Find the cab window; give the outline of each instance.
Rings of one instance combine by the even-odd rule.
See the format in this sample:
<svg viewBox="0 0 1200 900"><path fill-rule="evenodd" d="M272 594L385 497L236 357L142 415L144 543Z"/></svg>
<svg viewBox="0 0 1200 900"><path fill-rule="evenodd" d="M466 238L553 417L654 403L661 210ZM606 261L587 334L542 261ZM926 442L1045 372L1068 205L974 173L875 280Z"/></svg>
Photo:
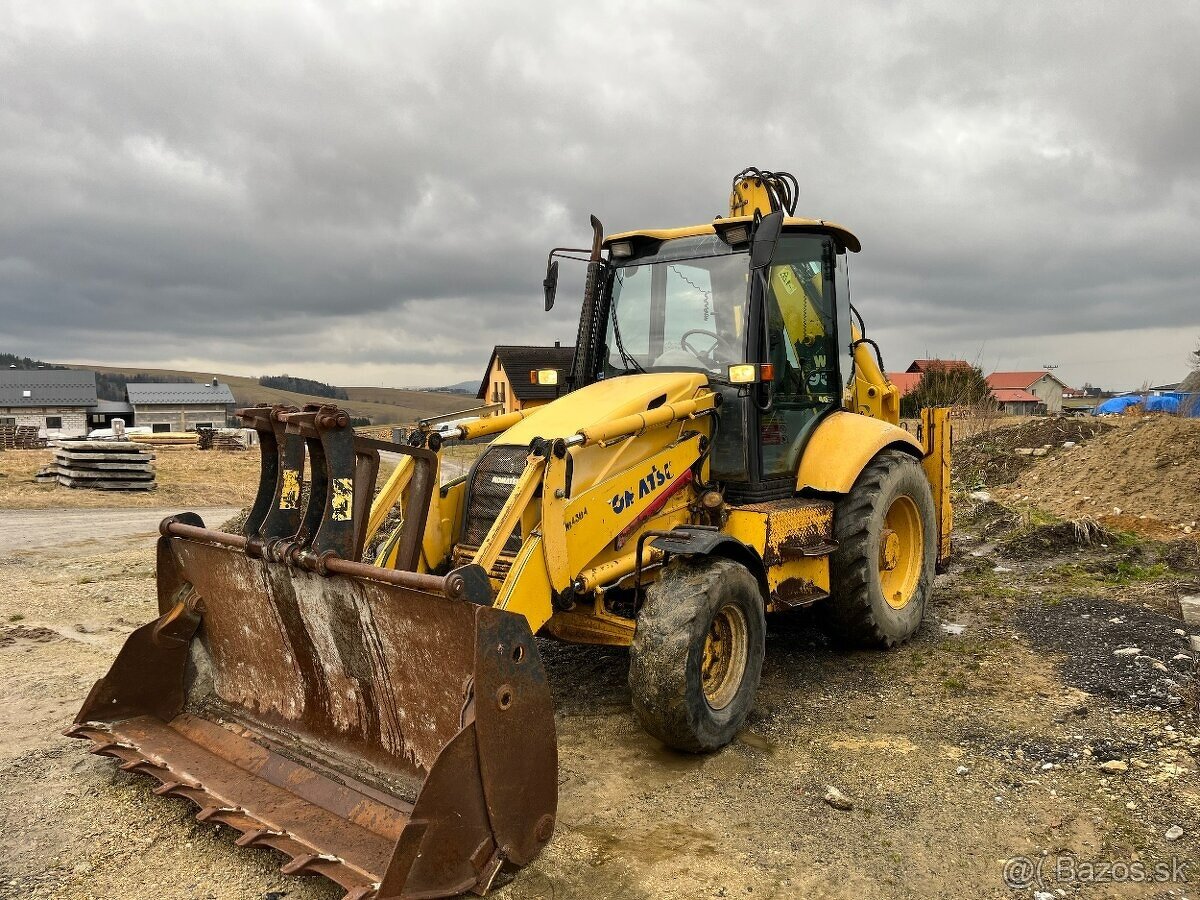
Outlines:
<svg viewBox="0 0 1200 900"><path fill-rule="evenodd" d="M780 241L768 273L765 308L768 338L767 361L774 365L775 376L771 406L759 419L764 476L795 473L804 443L817 417L840 400L833 277L835 248L828 237L809 235L785 235Z"/></svg>

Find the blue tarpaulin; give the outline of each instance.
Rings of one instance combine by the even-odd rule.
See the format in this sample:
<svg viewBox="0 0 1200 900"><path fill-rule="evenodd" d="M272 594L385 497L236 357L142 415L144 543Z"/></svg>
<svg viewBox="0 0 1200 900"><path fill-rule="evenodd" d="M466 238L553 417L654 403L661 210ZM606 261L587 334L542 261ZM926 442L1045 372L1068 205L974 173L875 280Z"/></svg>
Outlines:
<svg viewBox="0 0 1200 900"><path fill-rule="evenodd" d="M1118 414L1123 412L1130 407L1138 404L1142 402L1142 397L1138 396L1123 396L1108 399L1097 406L1093 411L1093 415L1099 415Z"/></svg>
<svg viewBox="0 0 1200 900"><path fill-rule="evenodd" d="M1139 395L1129 395L1107 399L1095 408L1093 415L1119 414L1132 406L1141 404L1146 412L1173 414L1179 414L1182 410L1185 415L1200 418L1200 397L1194 394L1178 393L1164 393L1160 395L1146 397Z"/></svg>

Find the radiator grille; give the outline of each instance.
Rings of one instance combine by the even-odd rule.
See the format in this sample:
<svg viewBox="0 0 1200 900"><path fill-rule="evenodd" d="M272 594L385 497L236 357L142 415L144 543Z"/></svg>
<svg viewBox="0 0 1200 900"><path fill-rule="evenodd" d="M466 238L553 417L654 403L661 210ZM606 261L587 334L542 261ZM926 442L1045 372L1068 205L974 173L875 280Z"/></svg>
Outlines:
<svg viewBox="0 0 1200 900"><path fill-rule="evenodd" d="M493 446L486 451L475 467L468 489L465 533L463 543L478 549L494 523L525 467L529 449L522 446ZM503 548L506 553L516 553L520 548L520 535L518 527L509 537Z"/></svg>

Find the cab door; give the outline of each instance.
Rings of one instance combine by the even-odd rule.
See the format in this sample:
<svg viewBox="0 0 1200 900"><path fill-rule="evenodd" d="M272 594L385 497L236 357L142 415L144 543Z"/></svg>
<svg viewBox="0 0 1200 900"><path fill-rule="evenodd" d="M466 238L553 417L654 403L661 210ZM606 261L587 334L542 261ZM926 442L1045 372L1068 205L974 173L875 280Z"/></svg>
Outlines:
<svg viewBox="0 0 1200 900"><path fill-rule="evenodd" d="M766 345L763 360L774 366L774 379L769 386L767 403L758 408L758 437L761 479L766 482L795 476L803 449L815 424L824 414L840 406L842 390L839 361L835 287L836 254L833 240L829 236L809 234L784 234L780 239L766 277L763 315Z"/></svg>

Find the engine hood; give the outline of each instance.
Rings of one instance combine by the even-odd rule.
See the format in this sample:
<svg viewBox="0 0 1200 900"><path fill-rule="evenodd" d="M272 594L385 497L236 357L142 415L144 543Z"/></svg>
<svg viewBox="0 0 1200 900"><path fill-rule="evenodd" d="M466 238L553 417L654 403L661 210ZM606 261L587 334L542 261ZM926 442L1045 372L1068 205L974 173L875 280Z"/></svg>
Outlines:
<svg viewBox="0 0 1200 900"><path fill-rule="evenodd" d="M643 412L652 407L693 398L708 382L703 374L691 372L667 372L622 376L597 382L567 394L532 412L528 417L498 436L494 444L527 446L535 438L566 438L585 428L620 417Z"/></svg>

